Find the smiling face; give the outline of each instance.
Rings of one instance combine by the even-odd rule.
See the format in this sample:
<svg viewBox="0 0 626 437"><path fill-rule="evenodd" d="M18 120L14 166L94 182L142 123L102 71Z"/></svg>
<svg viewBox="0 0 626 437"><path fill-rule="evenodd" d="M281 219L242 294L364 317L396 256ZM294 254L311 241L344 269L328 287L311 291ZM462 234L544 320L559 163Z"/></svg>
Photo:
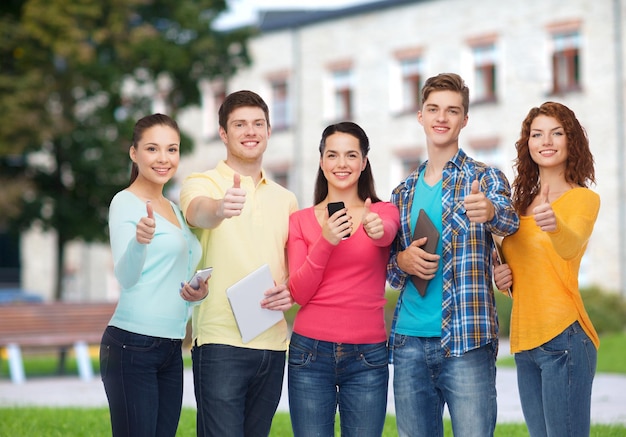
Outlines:
<svg viewBox="0 0 626 437"><path fill-rule="evenodd" d="M458 139L461 129L465 127L469 118L464 112L462 95L458 92L447 90L432 91L423 103L422 108L418 113L418 120L423 127L427 137L428 144L439 148L458 147Z"/></svg>
<svg viewBox="0 0 626 437"><path fill-rule="evenodd" d="M131 147L129 152L131 160L136 163L139 171L138 180L151 183L157 185L163 185L169 181L175 174L179 163L180 155L180 138L178 132L171 127L164 125L155 125L144 130L141 138L137 142L136 147Z"/></svg>
<svg viewBox="0 0 626 437"><path fill-rule="evenodd" d="M320 167L328 183L328 190L343 190L353 187L356 191L358 184L359 178L367 163L367 158L363 156L358 138L352 135L341 132L336 132L326 138L325 145L320 161Z"/></svg>
<svg viewBox="0 0 626 437"><path fill-rule="evenodd" d="M565 131L562 125L556 118L543 115L538 115L532 122L530 128L530 135L528 141L529 152L532 159L540 168L565 169L568 155L567 138Z"/></svg>
<svg viewBox="0 0 626 437"><path fill-rule="evenodd" d="M267 148L267 144L271 131L269 127L264 113L261 108L244 106L233 110L228 117L226 128L220 127L219 132L221 138L227 148L227 162L231 168L238 170L243 166L247 166L251 164L261 164L263 154Z"/></svg>

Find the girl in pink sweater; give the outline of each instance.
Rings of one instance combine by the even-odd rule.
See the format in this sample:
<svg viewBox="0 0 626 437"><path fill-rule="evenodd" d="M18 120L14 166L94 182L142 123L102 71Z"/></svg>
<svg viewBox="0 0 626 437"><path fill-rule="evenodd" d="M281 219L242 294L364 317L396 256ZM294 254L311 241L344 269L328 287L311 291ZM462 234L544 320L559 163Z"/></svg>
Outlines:
<svg viewBox="0 0 626 437"><path fill-rule="evenodd" d="M290 273L289 287L294 299L301 307L296 316L288 354L288 379L290 414L295 437L314 435L333 436L337 407L339 410L342 436L380 436L384 427L388 386L387 345L384 317L386 266L391 245L399 226L399 212L393 204L380 201L375 192L373 178L368 157L369 141L364 131L353 122L343 122L326 127L323 133L320 146L320 164L315 187L313 206L291 214L287 247ZM328 203L344 202L344 207L329 215Z"/></svg>

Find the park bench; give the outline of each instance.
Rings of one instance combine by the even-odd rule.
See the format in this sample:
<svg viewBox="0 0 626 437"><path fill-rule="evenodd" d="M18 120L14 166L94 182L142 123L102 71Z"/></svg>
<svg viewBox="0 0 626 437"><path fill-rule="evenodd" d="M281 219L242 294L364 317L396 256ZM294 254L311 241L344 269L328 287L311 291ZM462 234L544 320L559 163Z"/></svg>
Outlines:
<svg viewBox="0 0 626 437"><path fill-rule="evenodd" d="M99 344L103 333L115 309L115 303L105 302L94 303L51 302L47 303L25 303L6 305L0 305L0 348L6 348L8 355L9 370L12 382L20 383L26 380L22 358L22 349L33 349L52 348L59 351L60 363L59 369L63 369L66 351L73 346L75 352L79 374L82 380L93 379L93 370L88 348L89 345Z"/></svg>

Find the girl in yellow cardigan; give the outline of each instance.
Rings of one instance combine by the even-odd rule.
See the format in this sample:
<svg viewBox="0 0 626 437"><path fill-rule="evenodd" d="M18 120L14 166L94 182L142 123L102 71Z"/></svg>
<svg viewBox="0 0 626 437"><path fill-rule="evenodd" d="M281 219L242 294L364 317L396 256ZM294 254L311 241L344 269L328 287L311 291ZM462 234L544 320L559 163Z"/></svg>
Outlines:
<svg viewBox="0 0 626 437"><path fill-rule="evenodd" d="M515 354L521 403L530 436L588 436L590 431L590 411L592 384L596 367L598 336L585 310L578 286L579 267L596 220L600 204L599 195L587 188L590 183L595 183L594 163L586 133L570 109L560 103L546 102L538 108L532 108L523 122L520 137L516 144L515 179L513 183L513 204L520 217L519 231L504 239L502 246L506 264L494 267L494 279L499 290L512 287L513 299L510 333L511 352Z"/></svg>

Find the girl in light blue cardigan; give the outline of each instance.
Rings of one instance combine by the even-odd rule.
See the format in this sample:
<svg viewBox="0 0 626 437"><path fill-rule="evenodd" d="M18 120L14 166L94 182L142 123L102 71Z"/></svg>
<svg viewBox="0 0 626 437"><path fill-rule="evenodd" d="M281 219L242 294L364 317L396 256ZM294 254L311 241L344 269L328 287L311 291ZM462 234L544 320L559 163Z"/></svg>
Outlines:
<svg viewBox="0 0 626 437"><path fill-rule="evenodd" d="M121 286L120 298L114 314L103 335L100 352L101 374L109 404L113 436L175 436L182 406L183 380L182 340L185 336L190 306L204 299L208 293L207 283L200 280L199 289L192 288L186 281L191 278L201 257L201 246L189 229L178 207L163 196L163 187L174 175L178 166L180 154L180 132L176 122L166 115L154 114L140 119L135 125L132 144L129 151L133 162L130 184L128 188L116 194L110 204L109 217L110 238L115 275Z"/></svg>

